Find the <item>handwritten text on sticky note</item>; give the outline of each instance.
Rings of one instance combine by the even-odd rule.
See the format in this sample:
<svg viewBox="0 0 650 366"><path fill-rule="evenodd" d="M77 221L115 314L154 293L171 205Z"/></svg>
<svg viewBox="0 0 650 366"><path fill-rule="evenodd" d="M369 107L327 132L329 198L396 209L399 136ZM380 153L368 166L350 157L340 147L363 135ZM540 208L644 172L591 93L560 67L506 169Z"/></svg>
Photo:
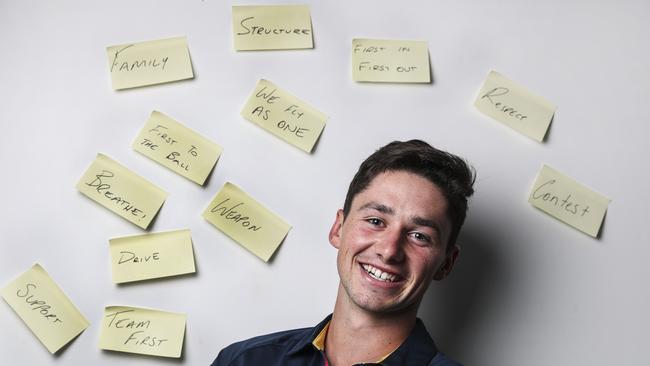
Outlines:
<svg viewBox="0 0 650 366"><path fill-rule="evenodd" d="M300 49L313 48L312 28L309 7L305 5L273 5L269 6L232 6L232 20L234 44L235 50L262 50L285 49Z"/></svg>
<svg viewBox="0 0 650 366"><path fill-rule="evenodd" d="M353 39L352 46L352 73L354 81L370 82L427 83L431 82L428 50L427 43L422 41L365 39Z"/></svg>

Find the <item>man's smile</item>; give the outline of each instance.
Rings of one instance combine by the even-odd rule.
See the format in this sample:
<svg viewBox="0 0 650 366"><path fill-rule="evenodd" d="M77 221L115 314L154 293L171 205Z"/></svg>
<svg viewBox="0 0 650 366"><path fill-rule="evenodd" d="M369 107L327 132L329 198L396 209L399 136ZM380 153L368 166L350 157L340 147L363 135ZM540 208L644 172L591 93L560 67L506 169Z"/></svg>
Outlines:
<svg viewBox="0 0 650 366"><path fill-rule="evenodd" d="M389 272L380 270L380 269L369 264L361 264L361 267L374 279L384 282L395 282L400 280L400 276Z"/></svg>

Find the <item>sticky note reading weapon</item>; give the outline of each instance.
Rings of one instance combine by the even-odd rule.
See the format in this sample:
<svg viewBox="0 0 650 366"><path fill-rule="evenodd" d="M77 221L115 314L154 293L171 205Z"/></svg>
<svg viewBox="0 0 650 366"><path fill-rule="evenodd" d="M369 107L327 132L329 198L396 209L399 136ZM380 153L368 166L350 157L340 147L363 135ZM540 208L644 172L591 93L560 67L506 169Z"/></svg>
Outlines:
<svg viewBox="0 0 650 366"><path fill-rule="evenodd" d="M193 273L195 272L195 266L190 229L180 230L114 238L109 240L111 259L112 277L113 283L121 283Z"/></svg>
<svg viewBox="0 0 650 366"><path fill-rule="evenodd" d="M563 222L593 237L597 237L599 231L609 204L610 200L607 198L548 166L544 165L538 175L531 192L528 201L535 207Z"/></svg>
<svg viewBox="0 0 650 366"><path fill-rule="evenodd" d="M363 39L352 39L352 70L353 80L363 82L384 82L407 83L431 83L428 47L426 42L422 41Z"/></svg>
<svg viewBox="0 0 650 366"><path fill-rule="evenodd" d="M261 79L258 83L241 112L242 117L256 124L280 138L308 153L311 152L325 125L327 116L309 105L281 89L265 79Z"/></svg>
<svg viewBox="0 0 650 366"><path fill-rule="evenodd" d="M186 315L182 314L150 309L124 306L109 306L105 308L104 317L102 321L99 348L107 350L176 358L181 356L186 324Z"/></svg>
<svg viewBox="0 0 650 366"><path fill-rule="evenodd" d="M184 36L166 39L117 45L107 47L108 64L112 82L113 89L118 90L194 78L193 71L189 53L187 40Z"/></svg>
<svg viewBox="0 0 650 366"><path fill-rule="evenodd" d="M227 181L203 213L205 219L264 261L268 261L288 233L290 226L279 217L264 207L243 191Z"/></svg>
<svg viewBox="0 0 650 366"><path fill-rule="evenodd" d="M51 353L55 353L89 326L89 323L48 274L38 263L5 287L1 292L2 297L12 308L48 350Z"/></svg>
<svg viewBox="0 0 650 366"><path fill-rule="evenodd" d="M144 229L148 227L167 197L167 193L153 184L118 163L107 156L100 153L79 181L76 187L80 192L123 218Z"/></svg>
<svg viewBox="0 0 650 366"><path fill-rule="evenodd" d="M223 149L218 145L214 143L169 117L157 111L153 111L144 127L140 132L133 144L133 149L175 172L200 185L204 184L208 176L214 167Z"/></svg>
<svg viewBox="0 0 650 366"><path fill-rule="evenodd" d="M234 46L235 50L268 50L291 49L302 49L313 48L312 28L309 7L305 5L273 5L269 6L232 6L232 22Z"/></svg>
<svg viewBox="0 0 650 366"><path fill-rule="evenodd" d="M539 142L543 141L555 111L556 107L545 99L532 93L523 87L506 78L495 71L490 71L478 95L474 105L480 112L494 119Z"/></svg>

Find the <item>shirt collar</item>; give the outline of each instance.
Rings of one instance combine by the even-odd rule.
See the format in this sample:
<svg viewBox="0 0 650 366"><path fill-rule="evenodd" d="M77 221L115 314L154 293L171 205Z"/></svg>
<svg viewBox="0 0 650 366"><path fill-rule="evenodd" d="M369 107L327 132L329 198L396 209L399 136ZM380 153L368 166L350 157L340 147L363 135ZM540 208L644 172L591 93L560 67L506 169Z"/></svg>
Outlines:
<svg viewBox="0 0 650 366"><path fill-rule="evenodd" d="M294 346L289 349L288 355L293 355L298 353L306 349L317 350L316 346L312 343L321 332L329 323L333 314L329 314L326 318L313 328L311 332L306 333L305 336L298 340Z"/></svg>

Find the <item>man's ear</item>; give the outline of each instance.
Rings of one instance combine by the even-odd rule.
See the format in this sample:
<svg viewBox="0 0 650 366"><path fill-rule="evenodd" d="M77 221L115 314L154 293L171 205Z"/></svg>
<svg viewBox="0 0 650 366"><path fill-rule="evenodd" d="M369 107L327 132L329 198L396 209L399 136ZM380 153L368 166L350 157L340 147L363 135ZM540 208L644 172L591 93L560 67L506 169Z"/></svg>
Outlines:
<svg viewBox="0 0 650 366"><path fill-rule="evenodd" d="M440 281L447 277L451 271L460 253L460 248L457 244L453 244L455 245L449 250L443 263L436 273L434 275L434 280Z"/></svg>
<svg viewBox="0 0 650 366"><path fill-rule="evenodd" d="M336 214L336 218L330 230L329 235L329 241L331 245L338 249L340 245L341 230L344 219L344 214L342 209L339 209Z"/></svg>

